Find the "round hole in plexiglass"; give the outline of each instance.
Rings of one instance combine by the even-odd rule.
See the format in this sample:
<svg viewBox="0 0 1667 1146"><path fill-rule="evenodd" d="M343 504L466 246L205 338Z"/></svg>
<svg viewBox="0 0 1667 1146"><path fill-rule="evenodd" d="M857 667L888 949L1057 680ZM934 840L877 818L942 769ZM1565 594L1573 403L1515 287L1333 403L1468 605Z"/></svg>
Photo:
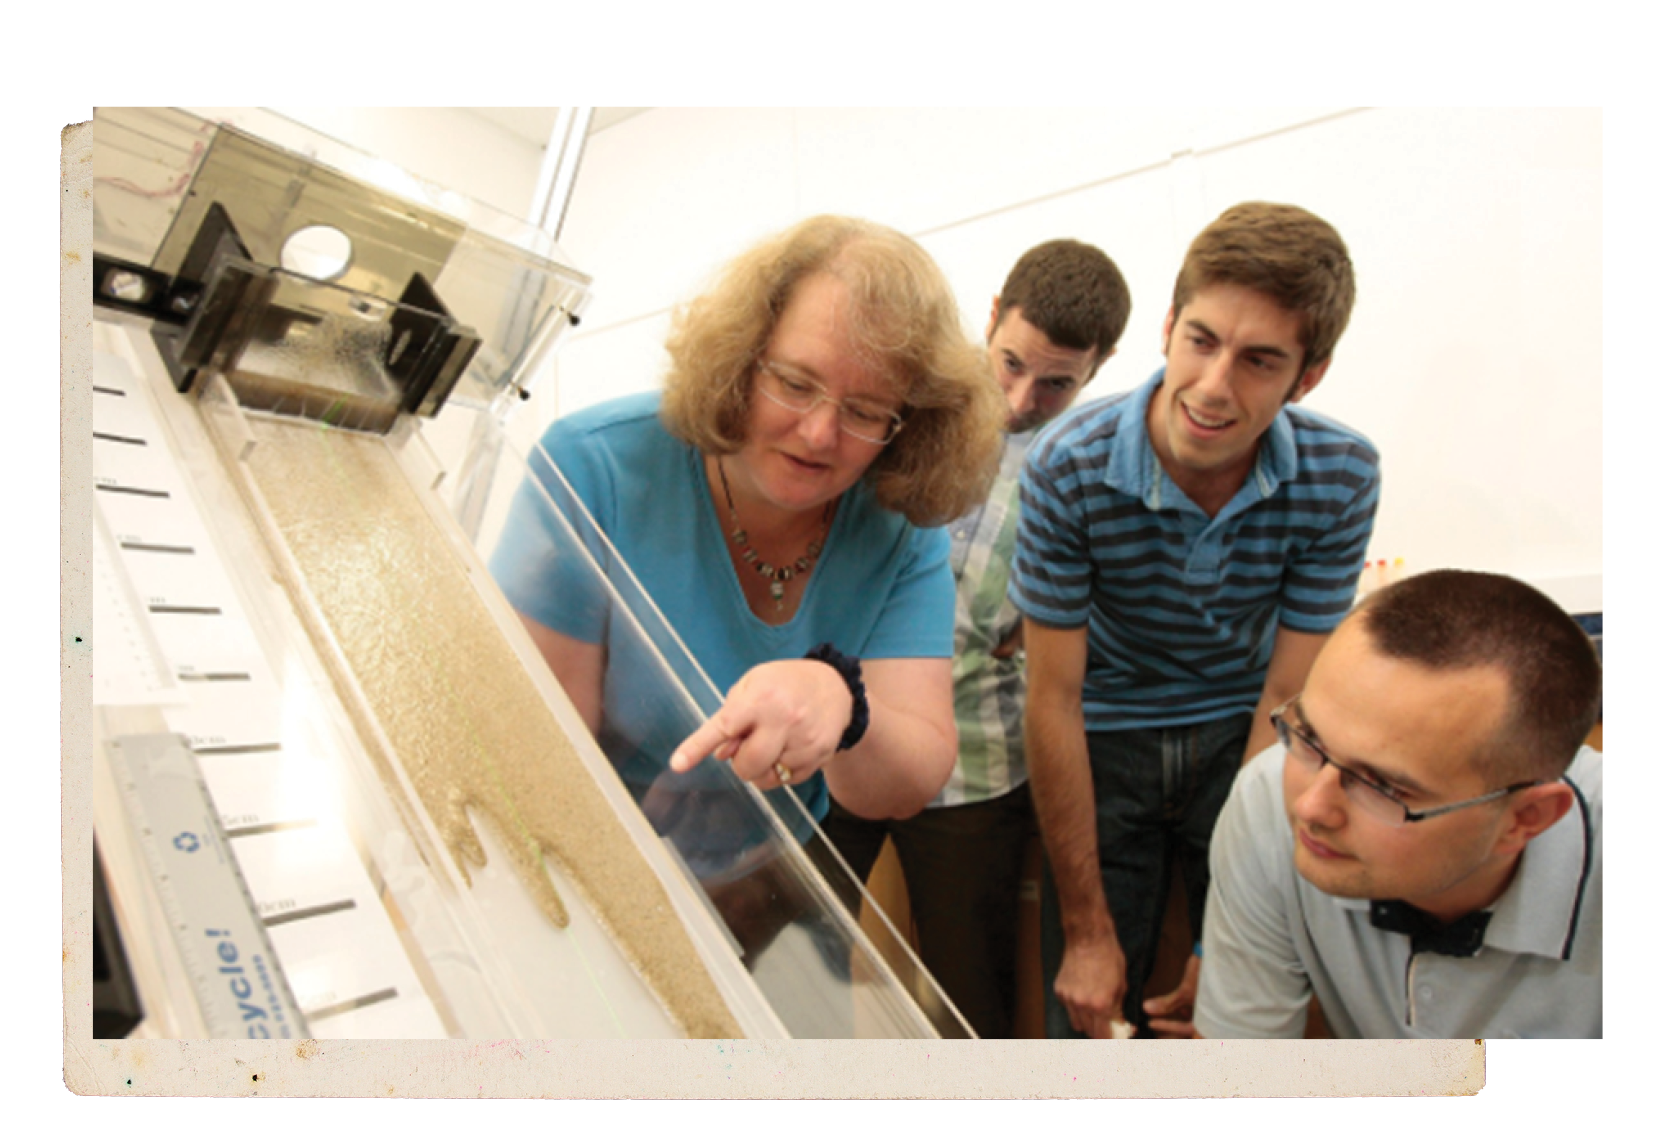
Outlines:
<svg viewBox="0 0 1667 1146"><path fill-rule="evenodd" d="M285 242L280 252L280 264L284 269L318 280L334 280L346 270L352 255L352 244L348 236L338 229L329 225L317 224L297 230Z"/></svg>
<svg viewBox="0 0 1667 1146"><path fill-rule="evenodd" d="M137 304L147 301L151 294L151 288L142 277L130 271L117 269L107 275L105 282L105 291L108 296L125 302Z"/></svg>

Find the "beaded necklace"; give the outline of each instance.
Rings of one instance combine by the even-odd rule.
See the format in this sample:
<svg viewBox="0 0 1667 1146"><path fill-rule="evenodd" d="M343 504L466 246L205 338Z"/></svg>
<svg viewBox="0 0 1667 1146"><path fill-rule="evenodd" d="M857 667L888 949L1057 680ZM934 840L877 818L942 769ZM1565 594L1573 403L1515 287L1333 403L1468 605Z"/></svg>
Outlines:
<svg viewBox="0 0 1667 1146"><path fill-rule="evenodd" d="M748 535L740 526L722 462L719 458L716 463L733 530L730 537L740 551L742 558L767 580L777 613L784 611L784 598L786 583L796 575L807 573L823 549L835 502L827 502L822 517L822 535L811 541L805 553L790 565L774 566L762 560L749 542Z"/></svg>

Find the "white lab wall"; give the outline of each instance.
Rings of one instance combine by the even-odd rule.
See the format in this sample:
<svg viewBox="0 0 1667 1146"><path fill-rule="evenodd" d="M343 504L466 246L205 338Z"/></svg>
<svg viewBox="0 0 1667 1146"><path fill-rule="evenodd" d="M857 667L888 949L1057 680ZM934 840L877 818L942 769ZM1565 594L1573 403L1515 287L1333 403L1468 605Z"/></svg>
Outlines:
<svg viewBox="0 0 1667 1146"><path fill-rule="evenodd" d="M1403 558L1409 571L1446 564L1492 569L1532 580L1576 611L1602 608L1601 116L1597 111L1269 109L900 110L654 109L592 136L561 237L574 265L595 277L595 303L559 356L556 387L523 412L528 425L612 397L658 386L670 308L694 294L723 261L757 238L809 213L863 214L914 235L940 262L959 296L969 336L981 337L991 300L1012 261L1031 244L1064 235L1101 245L1120 265L1134 292L1134 313L1120 349L1087 392L1102 395L1138 385L1160 364L1159 334L1175 272L1189 238L1227 205L1253 197L1299 203L1333 222L1351 246L1360 298L1328 377L1307 403L1369 434L1383 452L1385 489L1371 557Z"/></svg>

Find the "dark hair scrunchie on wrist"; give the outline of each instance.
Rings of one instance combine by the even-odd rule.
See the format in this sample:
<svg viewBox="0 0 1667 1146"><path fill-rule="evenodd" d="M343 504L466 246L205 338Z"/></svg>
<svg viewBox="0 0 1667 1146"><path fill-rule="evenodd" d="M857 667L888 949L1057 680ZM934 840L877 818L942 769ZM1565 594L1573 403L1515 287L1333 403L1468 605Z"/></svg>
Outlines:
<svg viewBox="0 0 1667 1146"><path fill-rule="evenodd" d="M830 643L821 643L807 652L804 658L822 661L837 670L850 690L852 701L851 717L835 751L845 751L856 745L869 728L870 712L859 661L843 654Z"/></svg>

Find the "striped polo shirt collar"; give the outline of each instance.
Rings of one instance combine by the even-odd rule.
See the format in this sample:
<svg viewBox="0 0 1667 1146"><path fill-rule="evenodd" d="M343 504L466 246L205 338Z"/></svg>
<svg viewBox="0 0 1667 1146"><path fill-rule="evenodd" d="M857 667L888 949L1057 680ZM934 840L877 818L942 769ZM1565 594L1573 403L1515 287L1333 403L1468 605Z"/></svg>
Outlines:
<svg viewBox="0 0 1667 1146"><path fill-rule="evenodd" d="M1168 506L1175 508L1193 505L1163 469L1152 446L1145 414L1165 375L1161 366L1141 388L1130 393L1120 414L1120 422L1108 458L1105 479L1108 486L1141 501L1149 510L1158 511ZM1281 484L1294 480L1299 472L1294 428L1288 408L1281 408L1262 440L1250 478L1256 489L1255 501L1270 497Z"/></svg>
<svg viewBox="0 0 1667 1146"><path fill-rule="evenodd" d="M1128 394L1122 402L1117 431L1112 439L1105 476L1106 484L1117 491L1141 500L1151 509L1160 509L1159 479L1162 472L1150 443L1146 422L1146 412L1152 397L1164 377L1161 367L1141 388Z"/></svg>
<svg viewBox="0 0 1667 1146"><path fill-rule="evenodd" d="M1281 408L1263 437L1256 466L1253 472L1263 497L1271 495L1280 484L1294 480L1299 472L1298 455L1292 419L1288 404Z"/></svg>

